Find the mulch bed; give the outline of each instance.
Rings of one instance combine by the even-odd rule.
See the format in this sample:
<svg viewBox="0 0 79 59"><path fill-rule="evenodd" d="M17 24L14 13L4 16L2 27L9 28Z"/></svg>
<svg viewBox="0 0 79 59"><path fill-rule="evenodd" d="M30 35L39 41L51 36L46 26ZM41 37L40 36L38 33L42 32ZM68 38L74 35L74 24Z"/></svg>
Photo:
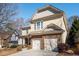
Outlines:
<svg viewBox="0 0 79 59"><path fill-rule="evenodd" d="M6 56L11 54L16 53L22 50L23 49L17 48L6 48L4 49L0 49L0 56Z"/></svg>

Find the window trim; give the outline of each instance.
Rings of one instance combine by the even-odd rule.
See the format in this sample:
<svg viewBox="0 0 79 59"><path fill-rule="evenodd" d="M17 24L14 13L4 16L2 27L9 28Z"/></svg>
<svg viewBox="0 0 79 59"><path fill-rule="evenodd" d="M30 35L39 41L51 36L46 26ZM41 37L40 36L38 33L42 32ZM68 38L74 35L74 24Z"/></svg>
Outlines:
<svg viewBox="0 0 79 59"><path fill-rule="evenodd" d="M41 30L43 27L43 21L38 21L36 22L35 22L34 26L35 30ZM38 29L37 23L40 22L39 28Z"/></svg>

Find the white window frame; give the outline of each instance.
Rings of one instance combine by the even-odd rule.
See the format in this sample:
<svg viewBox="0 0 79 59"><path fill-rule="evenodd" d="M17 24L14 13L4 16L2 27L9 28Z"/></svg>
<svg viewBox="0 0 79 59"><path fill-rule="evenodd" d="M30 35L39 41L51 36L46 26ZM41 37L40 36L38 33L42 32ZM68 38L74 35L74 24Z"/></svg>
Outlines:
<svg viewBox="0 0 79 59"><path fill-rule="evenodd" d="M41 30L43 27L43 21L37 21L35 24L35 30ZM37 23L40 22L40 26L39 24L40 27L38 29Z"/></svg>

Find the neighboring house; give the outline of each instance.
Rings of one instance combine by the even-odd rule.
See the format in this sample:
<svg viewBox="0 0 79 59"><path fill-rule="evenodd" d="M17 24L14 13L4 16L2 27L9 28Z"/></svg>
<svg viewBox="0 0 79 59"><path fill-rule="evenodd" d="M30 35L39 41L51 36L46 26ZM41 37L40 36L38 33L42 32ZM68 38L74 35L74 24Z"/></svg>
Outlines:
<svg viewBox="0 0 79 59"><path fill-rule="evenodd" d="M22 32L22 36L24 36L28 35L28 34L30 31L29 32L30 26L26 27L21 28Z"/></svg>
<svg viewBox="0 0 79 59"><path fill-rule="evenodd" d="M19 45L19 42L18 42L20 38L19 39L20 35L18 32L19 31L13 30L13 31L10 36L9 41L9 46L15 45Z"/></svg>
<svg viewBox="0 0 79 59"><path fill-rule="evenodd" d="M38 9L37 11L33 16L31 22L30 20L31 24L30 23L31 27L30 25L31 29L30 27L29 32L27 33L23 31L22 30L22 35L24 35L29 44L27 44L32 46L32 49L37 50L43 49L44 50L52 50L56 49L58 44L61 43L65 43L66 42L67 30L67 21L65 15L63 11L59 9L49 5L48 5L43 8Z"/></svg>
<svg viewBox="0 0 79 59"><path fill-rule="evenodd" d="M19 41L18 43L19 40L19 36L20 37L18 32L16 30L10 31L6 31L0 30L0 48L10 47L12 45L19 45Z"/></svg>
<svg viewBox="0 0 79 59"><path fill-rule="evenodd" d="M25 41L21 36L21 31L17 30L14 30L12 34L11 35L9 42L9 46L16 45L25 45Z"/></svg>
<svg viewBox="0 0 79 59"><path fill-rule="evenodd" d="M29 42L29 38L28 35L30 31L29 32L30 26L26 27L21 28L22 33L20 41L21 43L20 44L24 45L28 45L29 44L28 40Z"/></svg>

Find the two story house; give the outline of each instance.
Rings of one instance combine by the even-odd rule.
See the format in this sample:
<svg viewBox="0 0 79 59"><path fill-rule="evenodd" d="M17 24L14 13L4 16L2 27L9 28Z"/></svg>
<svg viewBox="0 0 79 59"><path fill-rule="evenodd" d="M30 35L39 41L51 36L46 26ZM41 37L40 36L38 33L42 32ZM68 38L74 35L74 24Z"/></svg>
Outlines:
<svg viewBox="0 0 79 59"><path fill-rule="evenodd" d="M67 21L65 15L63 11L53 6L49 5L46 6L42 8L39 8L33 16L30 22L31 23L30 26L29 33L28 31L27 35L24 36L27 37L28 42L30 42L30 44L32 48L32 49L37 50L42 50L40 49L47 50L52 50L57 49L58 44L61 43L65 43L66 42L67 30ZM29 40L28 38L29 36Z"/></svg>

